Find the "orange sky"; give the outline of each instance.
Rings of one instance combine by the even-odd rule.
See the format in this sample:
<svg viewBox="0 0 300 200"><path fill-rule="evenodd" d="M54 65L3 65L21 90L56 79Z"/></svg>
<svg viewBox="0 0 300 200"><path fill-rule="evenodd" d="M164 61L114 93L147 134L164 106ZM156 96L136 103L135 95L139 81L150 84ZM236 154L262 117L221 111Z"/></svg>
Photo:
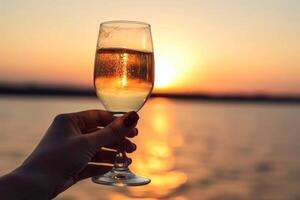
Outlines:
<svg viewBox="0 0 300 200"><path fill-rule="evenodd" d="M9 0L0 2L0 23L1 27L0 42L0 81L16 82L45 83L82 86L92 86L94 55L99 25L101 21L122 19L144 21L152 25L156 66L156 91L173 92L244 92L248 93L259 92L282 94L300 94L300 37L300 1L294 0L261 0L245 1L241 0L213 1L190 0L184 1L169 0L159 1L128 0L116 1L96 0L86 1L62 0L58 1L48 0L33 0L25 1Z"/></svg>

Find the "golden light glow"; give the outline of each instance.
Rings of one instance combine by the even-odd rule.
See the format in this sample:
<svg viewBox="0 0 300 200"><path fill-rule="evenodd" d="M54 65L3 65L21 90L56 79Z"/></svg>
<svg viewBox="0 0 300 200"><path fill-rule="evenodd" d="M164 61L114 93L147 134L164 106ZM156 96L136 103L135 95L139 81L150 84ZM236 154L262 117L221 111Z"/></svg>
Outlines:
<svg viewBox="0 0 300 200"><path fill-rule="evenodd" d="M166 88L170 87L174 78L175 73L174 65L166 60L160 57L157 60L156 58L155 69L155 87L159 89Z"/></svg>
<svg viewBox="0 0 300 200"><path fill-rule="evenodd" d="M123 87L127 86L128 82L126 73L125 75L124 73L122 76L121 83L122 88Z"/></svg>
<svg viewBox="0 0 300 200"><path fill-rule="evenodd" d="M124 195L120 194L114 194L110 195L109 199L112 200L158 200L155 198L136 198L128 197Z"/></svg>
<svg viewBox="0 0 300 200"><path fill-rule="evenodd" d="M128 58L128 54L126 53L125 52L122 56L122 73L121 86L123 87L127 86L128 82L127 77L127 68Z"/></svg>
<svg viewBox="0 0 300 200"><path fill-rule="evenodd" d="M93 84L95 49L100 23L107 20L123 19L144 21L151 24L155 59L155 92L186 93L208 92L225 94L238 93L296 94L300 94L299 17L300 1L246 1L197 1L193 0L179 1L139 1L135 0L113 1L80 1L73 1L70 7L70 0L50 1L31 1L1 1L0 6L1 17L0 58L0 83L23 84L50 85L92 88ZM112 200L127 199L146 200L169 199L184 200L180 197L172 198L172 191L186 183L187 179L185 172L192 173L187 166L176 169L175 149L184 145L183 133L178 133L169 127L173 123L171 114L162 107L158 109L152 108L148 117L140 119L139 126L141 134L136 138L138 147L137 151L132 155L133 163L130 167L137 174L152 177L152 183L146 186L124 189L127 193L113 194ZM137 86L134 98L138 101L145 95L142 83L131 80L124 73L112 83L108 80L97 84L105 86L126 87ZM82 194L87 191L91 194L104 188L102 196L93 195L89 200L103 198L108 191L117 192L121 189L95 186L89 182L87 188L70 190ZM107 94L118 101L128 99L128 94L107 90ZM227 181L220 181L225 184L215 191L202 186L201 192L208 190L222 195L228 186ZM208 177L212 166L210 164L196 169ZM230 194L236 193L241 182L237 181ZM187 156L184 161L182 155L180 162L186 164L192 159ZM196 151L205 153L205 146L200 145ZM195 188L184 192L196 195ZM198 131L191 128L181 128L182 131ZM86 196L82 195L74 198L87 200ZM203 135L202 139L207 139L209 144L210 138ZM193 103L187 103L186 106L190 109ZM159 101L156 105L161 106L164 101ZM193 173L189 182L193 185ZM214 158L223 154L213 154ZM183 113L172 112L178 116ZM72 194L64 198L73 198ZM148 102L141 112L148 107ZM209 188L219 187L217 184ZM92 187L92 191L87 190Z"/></svg>
<svg viewBox="0 0 300 200"><path fill-rule="evenodd" d="M164 100L162 100L159 107L154 108L155 112L147 116L151 119L143 119L151 124L149 124L148 130L154 130L149 133L145 133L140 135L138 139L139 147L138 151L132 155L133 162L130 168L137 174L143 175L151 178L151 184L141 187L129 187L125 190L131 194L129 194L130 198L122 194L112 194L109 199L113 200L116 199L128 200L126 199L143 200L153 200L160 199L172 194L176 189L186 183L188 178L184 172L174 169L175 163L174 149L183 143L178 142L181 135L171 130L169 126L171 120L164 107ZM173 138L177 138L175 146L173 142Z"/></svg>
<svg viewBox="0 0 300 200"><path fill-rule="evenodd" d="M300 5L300 1L296 1L292 4L288 1L282 2L283 6L275 6L274 2L251 1L252 6L247 7L241 2L229 2L225 4L208 1L161 1L158 8L156 3L142 2L146 9L135 10L134 1L114 1L103 7L101 1L94 1L88 4L79 2L73 5L71 11L66 0L60 0L65 3L55 5L49 1L42 1L38 4L28 3L21 1L6 1L1 4L1 9L0 68L0 81L15 83L55 84L63 86L68 85L91 87L92 83L95 47L100 20L126 19L136 19L137 13L140 21L145 21L151 23L154 46L154 51L156 66L156 76L155 91L164 92L201 92L226 93L239 92L246 93L257 92L296 94L300 92L299 81L299 38L297 34L300 29L297 19L298 13L296 9ZM265 17L264 6L270 11L270 17ZM126 85L125 76L120 83ZM251 7L254 15L248 16ZM187 12L182 12L183 6ZM220 12L217 16L214 12ZM292 20L290 16L295 16Z"/></svg>

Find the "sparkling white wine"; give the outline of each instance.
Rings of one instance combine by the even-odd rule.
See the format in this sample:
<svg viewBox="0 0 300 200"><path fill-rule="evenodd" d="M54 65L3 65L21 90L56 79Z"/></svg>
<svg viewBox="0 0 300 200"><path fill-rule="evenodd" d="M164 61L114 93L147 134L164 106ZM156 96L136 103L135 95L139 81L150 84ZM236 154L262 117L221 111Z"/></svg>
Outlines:
<svg viewBox="0 0 300 200"><path fill-rule="evenodd" d="M141 108L149 96L153 88L154 82L154 57L152 52L145 52L134 50L119 48L106 48L104 49L98 49L96 53L95 63L94 82L98 98L100 99L107 110L116 113L124 113L132 110L137 111Z"/></svg>

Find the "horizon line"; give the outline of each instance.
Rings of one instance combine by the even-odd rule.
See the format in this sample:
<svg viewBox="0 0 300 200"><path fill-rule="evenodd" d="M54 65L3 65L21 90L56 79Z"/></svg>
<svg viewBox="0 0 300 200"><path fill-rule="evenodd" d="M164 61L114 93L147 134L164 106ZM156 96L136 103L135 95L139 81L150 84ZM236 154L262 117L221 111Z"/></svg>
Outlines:
<svg viewBox="0 0 300 200"><path fill-rule="evenodd" d="M167 93L155 92L151 94L152 98L158 97L171 98L169 99L194 100L221 101L222 102L256 102L279 103L300 103L300 95L272 95L265 93L252 93L254 94L242 93L212 94L207 92L187 93L175 93L169 92ZM73 97L91 97L96 96L95 91L91 88L81 88L61 87L29 85L22 86L18 85L19 86L8 84L0 84L0 95L35 96L50 96Z"/></svg>
<svg viewBox="0 0 300 200"><path fill-rule="evenodd" d="M160 95L184 95L182 96L189 95L202 95L204 94L210 96L260 96L281 97L285 96L292 97L300 97L300 93L298 92L291 93L291 92L286 93L282 92L281 93L277 92L271 92L262 90L250 91L238 91L216 92L207 90L183 91L178 90L168 91L164 89L154 88L151 94ZM21 90L53 90L62 91L60 90L71 91L88 91L90 92L95 90L93 86L76 85L68 84L47 83L29 82L9 82L0 80L0 90L4 89Z"/></svg>

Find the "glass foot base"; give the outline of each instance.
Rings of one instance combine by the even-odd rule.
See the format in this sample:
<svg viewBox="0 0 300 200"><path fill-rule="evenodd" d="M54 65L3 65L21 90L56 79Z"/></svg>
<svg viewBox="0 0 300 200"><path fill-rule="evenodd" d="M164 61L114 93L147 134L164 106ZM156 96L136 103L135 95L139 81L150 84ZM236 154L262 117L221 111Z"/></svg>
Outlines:
<svg viewBox="0 0 300 200"><path fill-rule="evenodd" d="M122 171L120 170L112 169L112 170L100 176L92 177L92 181L95 183L100 184L118 186L137 186L149 184L151 181L151 180L147 178L142 176L138 176L132 173L131 171L127 170Z"/></svg>

